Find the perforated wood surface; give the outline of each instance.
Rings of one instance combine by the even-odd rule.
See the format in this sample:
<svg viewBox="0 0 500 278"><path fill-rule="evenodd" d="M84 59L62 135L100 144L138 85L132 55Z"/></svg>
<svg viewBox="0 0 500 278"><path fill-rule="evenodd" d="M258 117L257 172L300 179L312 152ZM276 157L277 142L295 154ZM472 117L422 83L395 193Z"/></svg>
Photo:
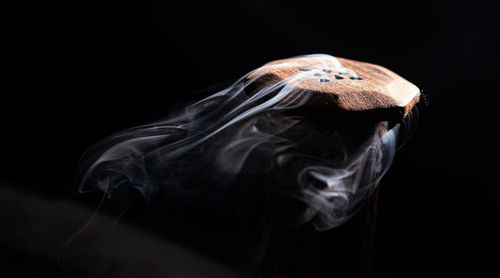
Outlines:
<svg viewBox="0 0 500 278"><path fill-rule="evenodd" d="M253 84L252 88L256 90L275 82L284 81L289 85L311 95L304 106L326 108L338 111L355 112L380 112L373 114L382 119L397 117L401 118L405 117L418 101L420 96L420 90L414 85L395 73L383 67L368 63L339 58L328 55L310 55L274 61L266 64L253 72L247 77L247 82Z"/></svg>

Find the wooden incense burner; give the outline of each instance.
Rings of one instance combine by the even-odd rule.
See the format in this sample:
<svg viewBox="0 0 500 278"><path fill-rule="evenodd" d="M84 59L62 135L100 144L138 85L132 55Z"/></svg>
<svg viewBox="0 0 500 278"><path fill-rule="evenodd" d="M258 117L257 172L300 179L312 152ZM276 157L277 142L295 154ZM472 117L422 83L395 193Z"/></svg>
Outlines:
<svg viewBox="0 0 500 278"><path fill-rule="evenodd" d="M305 92L310 95L303 107L315 108L325 108L330 111L345 112L349 114L368 114L372 120L397 120L405 117L419 100L420 90L414 85L393 72L378 65L320 54L321 55L311 55L273 61L262 66L248 75L246 81L255 90L280 81Z"/></svg>
<svg viewBox="0 0 500 278"><path fill-rule="evenodd" d="M306 109L308 117L315 123L326 122L335 126L338 119L355 119L356 123L348 126L357 132L345 142L353 144L363 138L363 131L373 127L373 122L390 121L398 121L405 118L419 100L421 91L414 85L388 69L377 65L324 55L309 55L270 62L255 70L247 76L245 82L250 93L280 83L306 95L305 102L300 103L300 109ZM289 229L284 221L296 205L286 197L275 196L268 211L272 211L269 222L269 238L262 264L254 277L369 277L370 273L376 210L379 188L375 186L365 204L353 218L339 227L324 231L317 231L310 225L302 225L295 229Z"/></svg>

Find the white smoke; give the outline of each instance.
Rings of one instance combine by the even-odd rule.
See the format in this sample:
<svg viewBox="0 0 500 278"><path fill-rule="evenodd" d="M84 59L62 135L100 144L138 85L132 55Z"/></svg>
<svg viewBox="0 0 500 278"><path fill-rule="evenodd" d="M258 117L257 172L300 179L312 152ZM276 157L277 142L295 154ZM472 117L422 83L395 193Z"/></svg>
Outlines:
<svg viewBox="0 0 500 278"><path fill-rule="evenodd" d="M395 150L398 125L390 130L386 122L348 128L314 120L293 112L308 102L309 94L296 88L296 84L316 77L305 70L286 80L269 84L255 91L249 89L261 75L246 81L246 75L229 87L187 107L168 119L126 130L109 137L92 147L83 158L80 191L101 190L110 195L124 187L137 190L147 200L162 190L175 194L204 194L208 198L216 198L229 188L211 187L206 184L230 184L230 180L240 175L265 176L266 172L288 176L272 186L281 191L287 190L307 206L300 218L300 222L311 222L320 231L341 225L356 213L390 166ZM348 72L356 77L352 70L344 68L335 57L327 55L309 55L327 67ZM196 175L212 181L198 185L191 182ZM356 145L350 141L349 134L356 137Z"/></svg>

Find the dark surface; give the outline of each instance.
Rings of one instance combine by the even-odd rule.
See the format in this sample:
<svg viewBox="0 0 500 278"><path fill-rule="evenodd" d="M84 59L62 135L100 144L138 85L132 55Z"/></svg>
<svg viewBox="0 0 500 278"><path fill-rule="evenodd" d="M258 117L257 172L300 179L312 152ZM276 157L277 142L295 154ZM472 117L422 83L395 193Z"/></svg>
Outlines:
<svg viewBox="0 0 500 278"><path fill-rule="evenodd" d="M421 119L416 135L397 155L392 168L382 182L377 223L374 260L374 277L413 277L437 272L450 276L491 276L498 273L498 221L500 188L497 176L499 169L498 156L499 128L497 111L499 95L498 15L487 1L420 1L412 3L374 1L366 3L343 1L292 3L281 1L207 1L203 3L157 1L138 5L130 2L70 4L21 4L9 8L4 42L9 48L4 53L7 62L1 105L2 147L0 179L2 186L40 198L62 200L91 208L96 206L98 198L76 194L75 171L80 155L96 140L123 129L163 117L173 108L206 95L196 92L217 83L235 79L268 61L303 54L322 53L379 64L393 70L418 86L428 97L430 105L420 110ZM40 259L15 241L26 241L21 230L29 219L14 209L0 211L18 222L0 223L0 246L9 246L2 249L1 270L11 276L28 277L58 269L51 257ZM41 233L38 240L44 241L54 235Z"/></svg>

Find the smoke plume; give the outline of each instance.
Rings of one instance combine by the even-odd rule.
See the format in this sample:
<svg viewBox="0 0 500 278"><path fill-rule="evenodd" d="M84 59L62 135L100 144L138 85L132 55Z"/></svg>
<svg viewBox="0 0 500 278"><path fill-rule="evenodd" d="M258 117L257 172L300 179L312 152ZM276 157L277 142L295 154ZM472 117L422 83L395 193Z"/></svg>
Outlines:
<svg viewBox="0 0 500 278"><path fill-rule="evenodd" d="M103 140L88 150L83 158L80 191L102 190L108 197L121 189L138 191L146 201L158 194L169 194L180 197L198 195L215 203L219 199L228 197L240 184L231 182L242 176L261 177L263 181L272 175L273 182L255 182L249 186L257 190L273 190L287 194L303 203L304 208L296 218L299 223L312 223L317 230L325 230L341 225L357 212L391 165L395 150L399 124L391 128L388 122L380 122L361 125L335 124L326 119L311 117L302 113L296 113L308 100L310 95L294 86L314 76L309 72L301 72L288 79L272 83L257 89L253 86L259 76L246 81L246 75L229 87L183 109L167 119L125 130ZM327 66L352 72L341 65L334 57L327 55L311 55Z"/></svg>

